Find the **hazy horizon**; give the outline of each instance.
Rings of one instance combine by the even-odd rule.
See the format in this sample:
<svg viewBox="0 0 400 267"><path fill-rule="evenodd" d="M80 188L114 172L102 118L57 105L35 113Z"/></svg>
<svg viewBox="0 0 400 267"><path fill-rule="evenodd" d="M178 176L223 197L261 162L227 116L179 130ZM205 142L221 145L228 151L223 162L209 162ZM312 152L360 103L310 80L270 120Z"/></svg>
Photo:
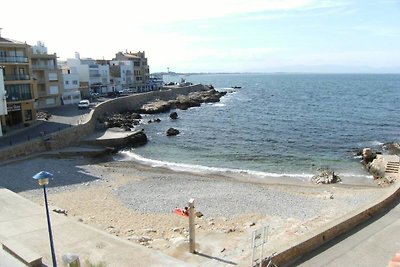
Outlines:
<svg viewBox="0 0 400 267"><path fill-rule="evenodd" d="M67 2L56 2L48 0L29 1L22 0L18 2L7 1L2 4L2 10L6 10L0 18L1 36L35 45L38 40L44 42L50 53L56 53L61 60L75 57L75 52L79 52L82 58L111 59L120 51L145 51L148 58L151 72L173 71L178 72L303 72L400 73L400 1L396 0L358 1L354 0L245 0L222 0L218 1L206 0L190 3L172 0L166 2L153 0L137 3L129 1L116 0L111 2L99 2L71 0ZM14 18L16 13L10 10L18 11L18 19Z"/></svg>

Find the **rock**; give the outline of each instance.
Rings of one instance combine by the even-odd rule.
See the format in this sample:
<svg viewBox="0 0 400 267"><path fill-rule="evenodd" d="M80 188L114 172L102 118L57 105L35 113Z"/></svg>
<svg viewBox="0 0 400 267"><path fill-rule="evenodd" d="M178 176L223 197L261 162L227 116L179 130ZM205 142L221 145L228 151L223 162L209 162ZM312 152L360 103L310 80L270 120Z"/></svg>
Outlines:
<svg viewBox="0 0 400 267"><path fill-rule="evenodd" d="M174 128L169 128L166 133L168 137L169 136L175 136L179 134L180 133L179 130L178 130Z"/></svg>
<svg viewBox="0 0 400 267"><path fill-rule="evenodd" d="M400 142L398 143L395 142L391 143L385 143L383 146L383 148L389 152L389 154L393 154L400 155Z"/></svg>
<svg viewBox="0 0 400 267"><path fill-rule="evenodd" d="M170 113L170 118L174 120L175 120L179 117L178 116L177 112L174 112Z"/></svg>
<svg viewBox="0 0 400 267"><path fill-rule="evenodd" d="M116 127L119 128L124 127L125 130L127 126L128 127L132 129L133 125L138 125L140 121L141 117L141 115L137 113L126 111L128 112L120 113L112 113L114 114L105 113L102 118L98 118L98 123L100 126L103 122L104 126L102 127L112 128Z"/></svg>
<svg viewBox="0 0 400 267"><path fill-rule="evenodd" d="M146 243L153 240L152 239L152 238L145 236L143 236L139 238L138 241L140 243Z"/></svg>
<svg viewBox="0 0 400 267"><path fill-rule="evenodd" d="M382 157L377 157L371 162L367 164L367 167L369 171L374 177L375 179L384 177L385 176L386 168L386 164L383 159Z"/></svg>
<svg viewBox="0 0 400 267"><path fill-rule="evenodd" d="M376 157L376 154L372 152L371 148L364 148L362 151L362 155L361 155L363 160L365 164L372 162Z"/></svg>
<svg viewBox="0 0 400 267"><path fill-rule="evenodd" d="M199 218L203 217L203 213L199 211L196 211L195 214L196 217Z"/></svg>
<svg viewBox="0 0 400 267"><path fill-rule="evenodd" d="M139 131L138 131L133 134L129 136L129 144L133 146L138 146L146 144L148 141L147 135L145 134L143 130Z"/></svg>
<svg viewBox="0 0 400 267"><path fill-rule="evenodd" d="M256 225L255 224L255 222L248 222L244 224L244 226L249 227Z"/></svg>
<svg viewBox="0 0 400 267"><path fill-rule="evenodd" d="M144 105L140 108L140 110L141 113L150 114L154 114L158 113L165 112L169 111L171 109L171 105L169 102L162 100L158 100Z"/></svg>
<svg viewBox="0 0 400 267"><path fill-rule="evenodd" d="M317 184L329 184L334 183L341 182L341 178L337 175L331 170L327 169L325 169L318 175L312 177L312 180Z"/></svg>

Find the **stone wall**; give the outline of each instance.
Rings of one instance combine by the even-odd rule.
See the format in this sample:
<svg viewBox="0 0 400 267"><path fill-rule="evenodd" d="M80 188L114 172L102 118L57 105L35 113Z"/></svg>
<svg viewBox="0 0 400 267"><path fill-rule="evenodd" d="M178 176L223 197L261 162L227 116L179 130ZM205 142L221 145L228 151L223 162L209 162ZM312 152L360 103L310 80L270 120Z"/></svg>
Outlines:
<svg viewBox="0 0 400 267"><path fill-rule="evenodd" d="M169 100L174 99L179 95L186 95L192 92L204 90L208 87L200 84L182 87L169 87L165 90L149 92L120 97L103 102L96 106L96 108L91 111L84 123L58 132L52 133L46 136L47 140L43 140L39 138L31 141L6 148L0 149L0 162L41 152L54 149L58 149L77 144L83 139L89 135L95 132L96 128L97 118L102 117L104 113L120 112L126 110L131 110L140 108L143 104L157 99L164 100Z"/></svg>

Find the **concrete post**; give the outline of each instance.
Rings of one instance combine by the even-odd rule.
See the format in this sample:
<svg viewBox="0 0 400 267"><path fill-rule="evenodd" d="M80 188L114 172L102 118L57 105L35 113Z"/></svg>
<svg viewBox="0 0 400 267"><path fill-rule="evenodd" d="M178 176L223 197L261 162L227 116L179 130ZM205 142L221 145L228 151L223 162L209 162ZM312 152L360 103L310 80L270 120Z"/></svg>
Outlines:
<svg viewBox="0 0 400 267"><path fill-rule="evenodd" d="M195 253L195 226L194 222L195 214L194 203L194 199L190 199L188 203L189 211L189 249L190 253Z"/></svg>

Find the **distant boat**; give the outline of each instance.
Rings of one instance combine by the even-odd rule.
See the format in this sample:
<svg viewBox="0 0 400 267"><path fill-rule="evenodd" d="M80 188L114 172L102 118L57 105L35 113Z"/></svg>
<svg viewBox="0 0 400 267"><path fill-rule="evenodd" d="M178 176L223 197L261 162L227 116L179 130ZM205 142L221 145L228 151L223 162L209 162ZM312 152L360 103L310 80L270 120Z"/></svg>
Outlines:
<svg viewBox="0 0 400 267"><path fill-rule="evenodd" d="M238 86L234 86L230 88L237 89L241 89L243 87Z"/></svg>

